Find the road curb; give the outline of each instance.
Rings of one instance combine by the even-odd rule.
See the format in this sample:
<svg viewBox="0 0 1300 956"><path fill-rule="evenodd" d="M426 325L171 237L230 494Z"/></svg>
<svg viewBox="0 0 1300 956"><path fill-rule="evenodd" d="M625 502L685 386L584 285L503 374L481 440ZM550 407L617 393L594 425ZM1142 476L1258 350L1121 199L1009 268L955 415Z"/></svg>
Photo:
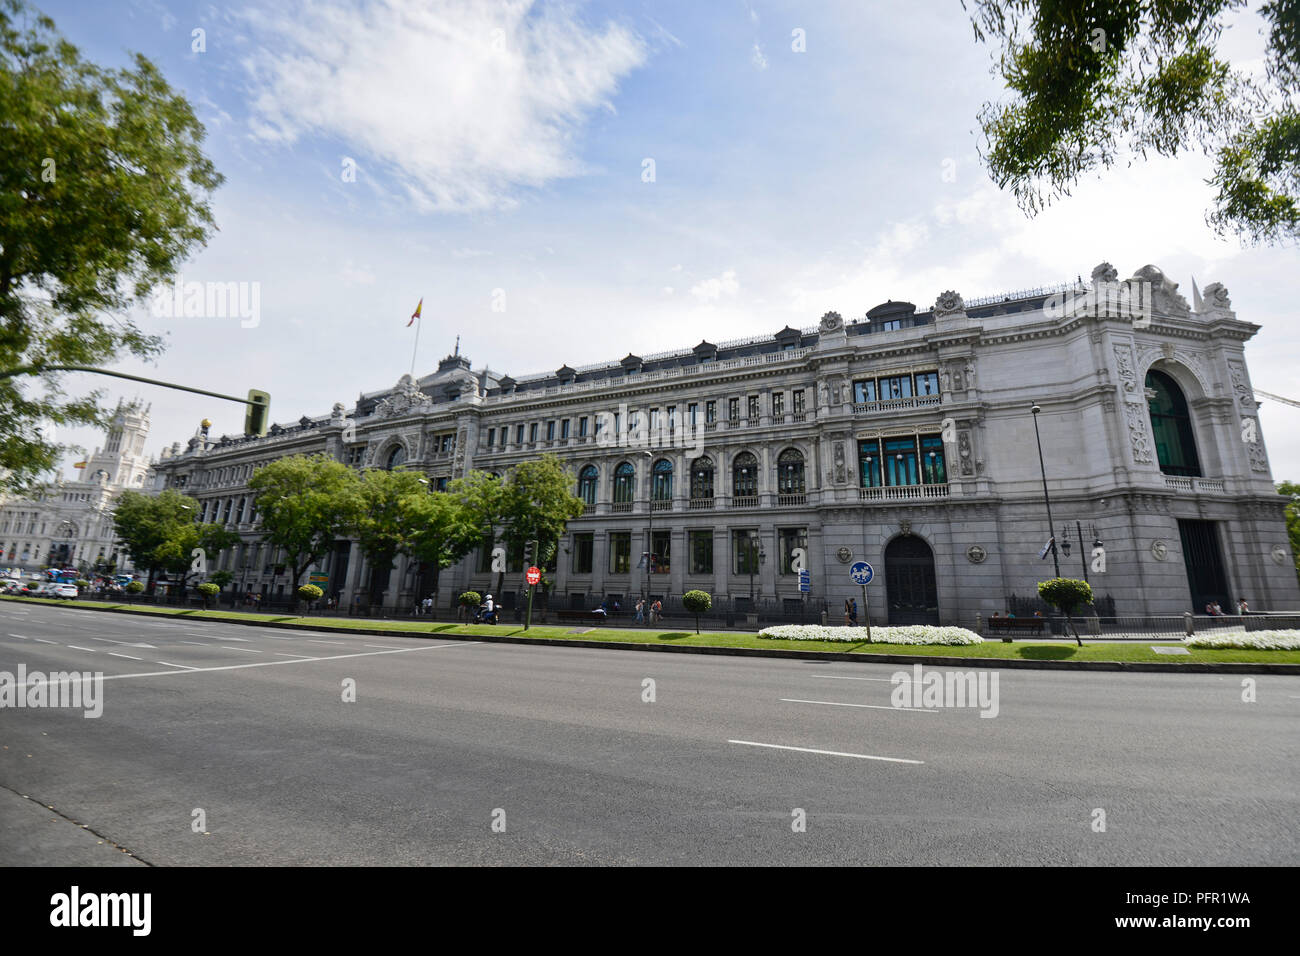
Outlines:
<svg viewBox="0 0 1300 956"><path fill-rule="evenodd" d="M225 623L300 631L406 638L465 641L471 643L493 643L637 651L644 651L817 661L838 661L880 664L921 664L1016 669L1173 673L1249 673L1275 675L1300 675L1300 664L1280 664L1233 662L1204 662L1170 663L1109 661L1046 661L918 655L807 651L788 649L659 644L554 638L533 638L493 634L459 635L437 632L416 632L244 620L239 618L187 617L182 620L207 623ZM177 617L132 608L80 606L61 609L128 614L156 619ZM7 601L60 608L60 605L9 597Z"/></svg>

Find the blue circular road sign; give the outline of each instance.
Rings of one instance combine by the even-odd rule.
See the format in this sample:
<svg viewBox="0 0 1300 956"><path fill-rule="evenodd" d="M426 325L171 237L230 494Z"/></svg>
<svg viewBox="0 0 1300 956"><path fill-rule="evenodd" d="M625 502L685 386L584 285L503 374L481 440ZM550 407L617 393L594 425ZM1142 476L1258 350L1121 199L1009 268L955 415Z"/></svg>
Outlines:
<svg viewBox="0 0 1300 956"><path fill-rule="evenodd" d="M866 585L870 583L874 576L874 571L872 567L869 563L862 561L854 562L850 567L850 576L855 583L862 585Z"/></svg>

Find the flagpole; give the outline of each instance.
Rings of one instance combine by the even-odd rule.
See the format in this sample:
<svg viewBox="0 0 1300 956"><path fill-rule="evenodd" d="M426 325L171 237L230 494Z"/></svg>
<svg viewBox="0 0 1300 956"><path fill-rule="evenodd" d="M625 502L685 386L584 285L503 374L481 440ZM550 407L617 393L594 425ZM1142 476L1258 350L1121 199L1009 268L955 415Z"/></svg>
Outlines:
<svg viewBox="0 0 1300 956"><path fill-rule="evenodd" d="M417 317L416 322L417 333L416 334L412 357L410 374L414 377L415 364L417 355L420 329L422 325L422 317Z"/></svg>

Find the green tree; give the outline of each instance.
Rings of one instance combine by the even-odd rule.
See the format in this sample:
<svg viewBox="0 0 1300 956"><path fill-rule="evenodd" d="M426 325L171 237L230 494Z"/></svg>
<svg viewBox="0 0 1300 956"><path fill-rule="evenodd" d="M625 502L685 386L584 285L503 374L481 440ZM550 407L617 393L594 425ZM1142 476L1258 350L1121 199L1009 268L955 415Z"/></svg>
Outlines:
<svg viewBox="0 0 1300 956"><path fill-rule="evenodd" d="M449 483L448 492L459 502L465 522L477 530L479 542L491 552L497 541L499 531L505 526L507 510L507 483L488 472L480 471L471 471L464 476ZM499 596L504 582L504 569L498 573L498 580L495 590Z"/></svg>
<svg viewBox="0 0 1300 956"><path fill-rule="evenodd" d="M225 570L218 570L208 574L208 581L216 585L219 589L223 589L234 580L234 576L232 572Z"/></svg>
<svg viewBox="0 0 1300 956"><path fill-rule="evenodd" d="M1228 63L1218 49L1225 17L1245 5L1245 0L974 0L965 0L978 41L995 39L1001 46L997 67L1010 95L1006 102L986 103L978 116L986 139L980 151L998 188L1010 188L1026 214L1032 215L1070 190L1085 174L1106 169L1124 159L1152 154L1175 156L1197 147L1215 158L1212 184L1218 191L1207 219L1219 233L1234 232L1250 241L1280 243L1300 238L1300 30L1300 9L1295 0L1270 0L1257 8L1268 39L1264 73L1253 75Z"/></svg>
<svg viewBox="0 0 1300 956"><path fill-rule="evenodd" d="M511 470L506 480L503 494L502 537L508 548L526 546L530 542L536 542L538 547L532 558L541 567L545 567L554 555L569 521L583 514L585 504L573 493L574 477L556 455L548 454L539 459L524 461ZM503 574L497 588L505 581Z"/></svg>
<svg viewBox="0 0 1300 956"><path fill-rule="evenodd" d="M371 469L361 476L359 488L359 505L352 529L357 538L359 548L369 562L372 578L372 600L385 572L391 572L398 553L409 553L417 530L414 525L412 500L420 496L428 496L427 481L416 471Z"/></svg>
<svg viewBox="0 0 1300 956"><path fill-rule="evenodd" d="M683 606L689 612L694 614L696 618L697 634L699 634L699 615L708 612L712 606L711 595L701 590L689 590L683 594Z"/></svg>
<svg viewBox="0 0 1300 956"><path fill-rule="evenodd" d="M208 199L222 179L200 148L205 133L188 101L173 91L153 63L138 55L129 69L106 69L89 62L57 32L54 22L19 0L0 0L0 372L23 371L0 379L0 491L29 492L56 464L62 451L50 427L104 422L107 412L99 406L100 390L70 398L51 366L65 364L104 365L125 355L152 357L162 351L161 338L142 333L125 311L174 276L180 265L215 229Z"/></svg>
<svg viewBox="0 0 1300 956"><path fill-rule="evenodd" d="M297 587L309 567L324 556L338 538L347 536L356 522L360 506L360 480L355 471L325 455L304 456L298 455L278 459L256 470L248 483L255 496L255 507L266 543L283 550L292 578L292 586Z"/></svg>
<svg viewBox="0 0 1300 956"><path fill-rule="evenodd" d="M1090 585L1084 581L1066 578L1055 578L1038 583L1037 587L1040 597L1049 604L1056 607L1064 613L1078 645L1082 647L1082 642L1072 618L1072 613L1075 608L1093 603L1093 595Z"/></svg>
<svg viewBox="0 0 1300 956"><path fill-rule="evenodd" d="M407 551L414 558L429 565L432 575L432 593L435 609L438 604L440 572L466 557L482 541L482 534L475 515L468 510L457 495L447 492L413 493L401 501L409 530L406 542Z"/></svg>
<svg viewBox="0 0 1300 956"><path fill-rule="evenodd" d="M1288 481L1284 481L1277 484L1277 491L1289 499L1285 509L1285 518L1297 576L1300 579L1300 484Z"/></svg>
<svg viewBox="0 0 1300 956"><path fill-rule="evenodd" d="M205 608L209 607L211 599L217 596L220 591L220 587L215 583L208 581L197 585L196 590L202 595Z"/></svg>
<svg viewBox="0 0 1300 956"><path fill-rule="evenodd" d="M182 592L193 569L193 551L201 548L213 561L219 551L238 543L238 535L217 524L198 524L194 500L174 489L167 489L157 495L148 495L130 490L122 492L115 502L113 519L115 532L137 567L148 571L150 587L158 571L179 576Z"/></svg>

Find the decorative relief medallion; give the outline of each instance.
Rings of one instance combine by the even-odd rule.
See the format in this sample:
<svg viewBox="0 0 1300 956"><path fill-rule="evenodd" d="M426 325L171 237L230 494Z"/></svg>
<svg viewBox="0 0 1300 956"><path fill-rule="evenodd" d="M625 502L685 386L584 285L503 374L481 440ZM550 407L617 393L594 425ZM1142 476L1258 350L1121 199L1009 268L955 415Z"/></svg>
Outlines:
<svg viewBox="0 0 1300 956"><path fill-rule="evenodd" d="M965 308L963 299L956 291L948 290L940 294L937 298L934 306L933 313L936 319L952 314L964 313Z"/></svg>
<svg viewBox="0 0 1300 956"><path fill-rule="evenodd" d="M1280 566L1286 565L1291 557L1291 555L1288 550L1279 545L1275 545L1271 550L1270 555L1273 561Z"/></svg>
<svg viewBox="0 0 1300 956"><path fill-rule="evenodd" d="M987 557L987 553L985 549L978 545L974 545L967 549L966 556L971 563L978 564L984 562Z"/></svg>
<svg viewBox="0 0 1300 956"><path fill-rule="evenodd" d="M1163 561L1167 560L1168 556L1168 545L1162 540L1155 540L1150 547L1150 551L1152 555L1156 560Z"/></svg>
<svg viewBox="0 0 1300 956"><path fill-rule="evenodd" d="M829 311L821 318L819 327L821 332L834 332L840 329L844 323L839 313L833 311Z"/></svg>
<svg viewBox="0 0 1300 956"><path fill-rule="evenodd" d="M837 560L842 564L847 564L852 560L853 556L852 550L846 547L840 547L836 553Z"/></svg>

